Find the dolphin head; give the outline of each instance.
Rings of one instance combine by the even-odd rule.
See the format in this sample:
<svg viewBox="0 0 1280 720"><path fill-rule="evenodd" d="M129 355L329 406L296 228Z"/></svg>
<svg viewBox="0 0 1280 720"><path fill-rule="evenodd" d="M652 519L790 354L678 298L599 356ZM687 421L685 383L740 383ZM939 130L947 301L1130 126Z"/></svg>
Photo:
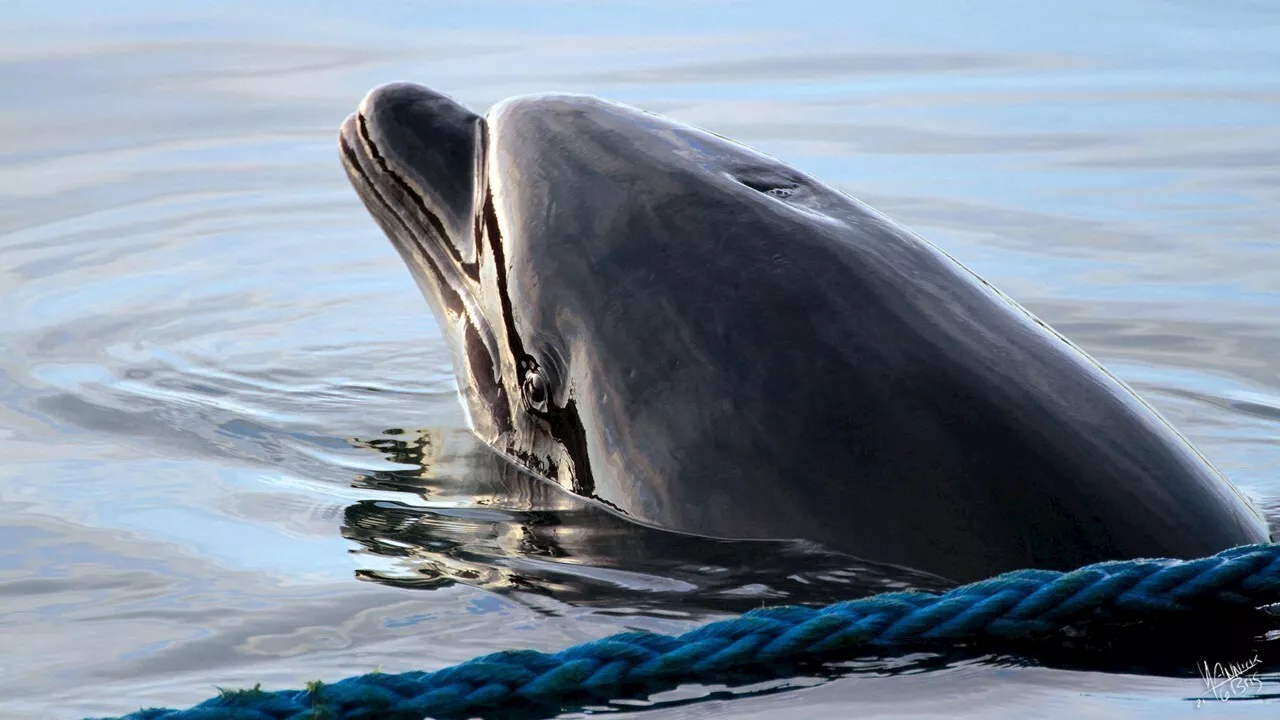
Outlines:
<svg viewBox="0 0 1280 720"><path fill-rule="evenodd" d="M1017 567L1066 567L1120 557L1199 555L1266 538L1265 524L1246 500L1151 408L1097 363L946 254L872 209L773 158L708 132L616 103L576 95L534 95L503 101L481 117L442 95L416 85L392 84L371 91L340 131L342 158L358 193L400 252L430 303L453 352L458 385L473 429L487 444L536 474L643 521L707 535L804 538L864 558L966 580Z"/></svg>
<svg viewBox="0 0 1280 720"><path fill-rule="evenodd" d="M396 246L431 305L452 350L458 384L472 427L482 440L534 472L645 520L662 517L663 488L686 443L699 443L707 414L766 402L780 381L758 372L743 374L726 386L722 358L742 331L739 296L752 293L753 271L734 273L725 268L787 267L787 252L774 241L804 225L811 242L822 242L822 227L837 228L844 197L790 167L722 137L630 107L587 96L547 94L506 99L481 117L442 95L414 84L396 83L373 89L344 124L339 137L344 165L362 199Z"/></svg>

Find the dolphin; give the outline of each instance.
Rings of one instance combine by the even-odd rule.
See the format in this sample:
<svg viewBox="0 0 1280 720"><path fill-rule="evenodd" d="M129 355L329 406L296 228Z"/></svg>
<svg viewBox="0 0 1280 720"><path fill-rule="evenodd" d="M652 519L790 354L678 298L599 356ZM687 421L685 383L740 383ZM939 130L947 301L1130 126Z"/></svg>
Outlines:
<svg viewBox="0 0 1280 720"><path fill-rule="evenodd" d="M1196 557L1269 538L1265 520L1243 495L1146 402L1084 352L940 249L875 210L781 161L709 132L617 103L580 95L542 94L506 99L481 116L434 90L405 82L374 88L341 127L339 154L356 192L397 249L431 306L450 348L467 421L479 438L520 467L644 524L710 537L801 539L871 562L901 565L962 583L1016 568L1068 569L1096 561L1142 557Z"/></svg>

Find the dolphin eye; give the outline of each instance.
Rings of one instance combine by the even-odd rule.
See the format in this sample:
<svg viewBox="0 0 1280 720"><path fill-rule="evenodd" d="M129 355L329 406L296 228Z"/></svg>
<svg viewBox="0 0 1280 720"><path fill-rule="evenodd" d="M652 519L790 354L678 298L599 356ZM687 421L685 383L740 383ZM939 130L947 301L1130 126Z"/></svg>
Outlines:
<svg viewBox="0 0 1280 720"><path fill-rule="evenodd" d="M527 407L534 412L545 413L548 408L548 391L547 382L540 370L536 367L527 370L522 383L522 392Z"/></svg>

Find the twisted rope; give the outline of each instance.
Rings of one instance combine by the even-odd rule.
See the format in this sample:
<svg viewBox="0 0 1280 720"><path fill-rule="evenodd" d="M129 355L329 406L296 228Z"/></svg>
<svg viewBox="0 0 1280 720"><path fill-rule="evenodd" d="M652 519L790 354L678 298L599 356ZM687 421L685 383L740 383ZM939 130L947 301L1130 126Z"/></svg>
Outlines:
<svg viewBox="0 0 1280 720"><path fill-rule="evenodd" d="M1069 572L1021 569L938 594L912 591L889 593L815 609L793 606L754 610L736 618L711 623L677 636L640 632L621 633L551 654L527 650L498 652L433 672L373 673L299 691L245 691L225 693L186 710L152 709L139 711L117 720L410 720L432 717L473 716L519 703L561 706L582 698L609 699L722 676L729 672L767 669L871 654L886 655L924 647L999 640L1041 640L1087 622L1094 633L1116 624L1259 607L1280 602L1280 544L1239 547L1197 560L1141 560L1098 563Z"/></svg>

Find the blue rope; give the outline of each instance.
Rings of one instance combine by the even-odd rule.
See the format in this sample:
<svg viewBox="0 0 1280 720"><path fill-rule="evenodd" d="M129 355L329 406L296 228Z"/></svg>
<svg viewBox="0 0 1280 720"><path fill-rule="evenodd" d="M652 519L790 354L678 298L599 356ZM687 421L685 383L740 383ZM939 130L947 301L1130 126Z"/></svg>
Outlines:
<svg viewBox="0 0 1280 720"><path fill-rule="evenodd" d="M145 709L117 720L418 720L422 718L469 716L532 703L559 708L581 701L624 697L744 671L786 673L786 666L992 640L1038 640L1089 622L1092 632L1132 622L1259 607L1280 602L1280 544L1243 546L1197 560L1139 560L1098 563L1069 572L1021 569L938 594L917 591L895 592L814 608L790 606L756 610L731 619L713 622L675 637L645 632L623 633L575 646L554 654L526 650L498 652L433 672L373 673L325 685L315 683L307 690L226 692L187 710Z"/></svg>

